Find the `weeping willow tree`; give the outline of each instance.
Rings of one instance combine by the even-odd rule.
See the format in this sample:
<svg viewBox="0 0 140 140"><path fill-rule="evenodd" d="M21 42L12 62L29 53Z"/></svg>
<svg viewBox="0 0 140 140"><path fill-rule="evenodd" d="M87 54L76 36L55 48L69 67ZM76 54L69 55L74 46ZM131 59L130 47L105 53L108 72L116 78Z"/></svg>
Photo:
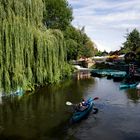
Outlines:
<svg viewBox="0 0 140 140"><path fill-rule="evenodd" d="M26 89L28 85L50 83L54 83L59 81L63 77L62 72L66 71L65 52L65 41L62 33L58 30L48 30L42 25L43 15L44 3L40 0L2 0L0 3L0 80L0 87L1 91L6 92L17 89L18 86L22 87Z"/></svg>

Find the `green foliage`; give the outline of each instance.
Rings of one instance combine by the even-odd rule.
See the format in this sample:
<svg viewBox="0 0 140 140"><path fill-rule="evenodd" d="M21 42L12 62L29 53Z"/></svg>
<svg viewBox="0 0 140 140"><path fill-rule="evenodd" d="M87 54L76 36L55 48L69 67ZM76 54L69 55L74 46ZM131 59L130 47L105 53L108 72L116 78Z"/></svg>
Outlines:
<svg viewBox="0 0 140 140"><path fill-rule="evenodd" d="M102 56L102 53L104 53L96 48L94 50L95 56Z"/></svg>
<svg viewBox="0 0 140 140"><path fill-rule="evenodd" d="M88 57L93 56L96 50L94 47L95 45L87 36L84 31L84 26L81 30L77 29L70 25L73 18L72 15L72 9L66 0L2 0L0 3L0 79L2 79L0 82L0 87L1 91L7 92L18 89L16 87L23 87L23 89L33 88L34 84L38 85L42 85L50 83L56 83L63 79L64 77L68 77L71 73L72 67L66 63L67 60L76 59L82 56Z"/></svg>
<svg viewBox="0 0 140 140"><path fill-rule="evenodd" d="M44 23L47 27L48 28L58 29L65 30L68 25L70 25L73 18L72 15L72 9L68 3L67 0L44 0L45 5L44 12L44 16L43 21Z"/></svg>
<svg viewBox="0 0 140 140"><path fill-rule="evenodd" d="M94 55L95 49L95 45L87 36L84 32L83 27L81 30L77 29L72 26L68 26L65 32L64 33L65 37L67 41L66 40L67 52L67 59L70 60L75 59L75 60L81 57L92 57Z"/></svg>
<svg viewBox="0 0 140 140"><path fill-rule="evenodd" d="M75 40L71 39L69 39L66 41L67 51L67 60L76 60L77 58L77 52L78 44Z"/></svg>
<svg viewBox="0 0 140 140"><path fill-rule="evenodd" d="M47 30L42 23L43 17L43 4L42 0L12 0L4 0L0 2L0 80L1 78L0 86L1 90L5 92L11 91L17 89L18 86L23 87L23 90L33 86L34 84L55 83L61 80L63 75L62 74L66 65L66 47L65 40L63 34L60 30ZM65 75L70 73L70 69L66 69L68 70Z"/></svg>
<svg viewBox="0 0 140 140"><path fill-rule="evenodd" d="M94 48L95 44L88 38L84 31L84 27L80 30L81 29L77 29L71 25L71 22L73 18L72 15L72 9L68 3L67 0L44 0L45 5L44 12L44 16L43 21L45 26L47 26L47 28L58 29L59 29L63 30L66 41L67 59L68 60L77 59L81 57L90 57L94 55Z"/></svg>
<svg viewBox="0 0 140 140"><path fill-rule="evenodd" d="M137 59L140 60L139 53L140 55L140 34L138 30L136 29L133 30L133 31L127 34L126 39L126 40L123 44L123 46L120 51L122 53L126 53L124 54L131 52L135 52L136 56Z"/></svg>
<svg viewBox="0 0 140 140"><path fill-rule="evenodd" d="M89 41L85 42L85 45L82 50L82 56L87 57L87 58L90 57L94 56L94 47L92 46L94 46L92 41L91 40L87 40Z"/></svg>
<svg viewBox="0 0 140 140"><path fill-rule="evenodd" d="M124 52L135 51L139 48L140 48L140 34L137 29L134 29L133 31L127 34L126 39L126 40L123 44L124 47L122 49Z"/></svg>
<svg viewBox="0 0 140 140"><path fill-rule="evenodd" d="M74 71L74 68L72 67L73 66L67 63L65 63L63 68L62 69L62 79L69 78L71 76L71 72Z"/></svg>

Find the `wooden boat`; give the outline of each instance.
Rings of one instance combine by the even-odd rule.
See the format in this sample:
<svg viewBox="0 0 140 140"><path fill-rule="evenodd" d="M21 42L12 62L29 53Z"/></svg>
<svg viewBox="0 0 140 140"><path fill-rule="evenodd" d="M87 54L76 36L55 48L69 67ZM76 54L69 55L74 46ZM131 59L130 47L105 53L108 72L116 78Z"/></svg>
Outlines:
<svg viewBox="0 0 140 140"><path fill-rule="evenodd" d="M88 103L87 107L83 110L80 110L73 113L75 114L73 114L71 119L73 123L74 122L77 122L81 120L87 116L91 111L93 107L94 103L93 102L94 99L90 98L86 101Z"/></svg>

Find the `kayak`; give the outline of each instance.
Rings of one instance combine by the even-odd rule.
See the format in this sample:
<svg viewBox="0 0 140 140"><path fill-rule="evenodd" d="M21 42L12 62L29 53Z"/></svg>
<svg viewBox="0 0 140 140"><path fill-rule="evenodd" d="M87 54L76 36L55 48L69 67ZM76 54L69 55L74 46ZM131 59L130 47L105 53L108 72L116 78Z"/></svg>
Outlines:
<svg viewBox="0 0 140 140"><path fill-rule="evenodd" d="M121 83L120 88L120 89L127 88L137 88L135 87L139 84L137 83Z"/></svg>
<svg viewBox="0 0 140 140"><path fill-rule="evenodd" d="M71 119L73 123L74 122L77 122L81 120L88 115L91 111L93 107L94 103L93 104L93 100L94 99L90 98L86 101L88 104L87 106L84 110L80 111L82 110L74 112L74 114L73 114Z"/></svg>

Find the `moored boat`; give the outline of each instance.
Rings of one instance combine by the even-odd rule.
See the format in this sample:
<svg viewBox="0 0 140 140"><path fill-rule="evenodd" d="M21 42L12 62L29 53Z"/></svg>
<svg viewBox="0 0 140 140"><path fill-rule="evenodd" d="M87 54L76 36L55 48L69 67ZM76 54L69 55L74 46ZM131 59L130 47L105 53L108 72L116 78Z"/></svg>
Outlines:
<svg viewBox="0 0 140 140"><path fill-rule="evenodd" d="M120 88L120 89L129 88L137 88L135 87L139 84L137 83L121 83Z"/></svg>

